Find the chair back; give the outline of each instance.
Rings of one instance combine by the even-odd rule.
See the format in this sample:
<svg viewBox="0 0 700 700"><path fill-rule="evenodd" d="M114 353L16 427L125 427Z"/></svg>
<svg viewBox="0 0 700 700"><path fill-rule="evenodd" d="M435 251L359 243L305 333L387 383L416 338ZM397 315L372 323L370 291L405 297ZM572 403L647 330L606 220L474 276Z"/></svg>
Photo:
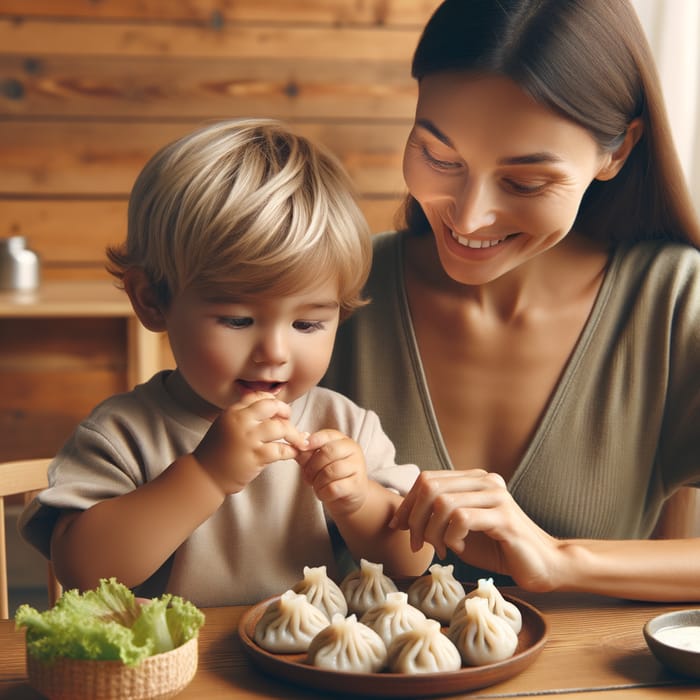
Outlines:
<svg viewBox="0 0 700 700"><path fill-rule="evenodd" d="M48 486L47 471L51 458L36 459L5 462L0 462L0 619L7 619L9 615L9 588L7 570L7 554L5 524L5 497L22 495L24 504L29 503L36 493ZM48 603L53 605L61 593L61 588L54 574L52 566L49 561L47 582L48 590Z"/></svg>

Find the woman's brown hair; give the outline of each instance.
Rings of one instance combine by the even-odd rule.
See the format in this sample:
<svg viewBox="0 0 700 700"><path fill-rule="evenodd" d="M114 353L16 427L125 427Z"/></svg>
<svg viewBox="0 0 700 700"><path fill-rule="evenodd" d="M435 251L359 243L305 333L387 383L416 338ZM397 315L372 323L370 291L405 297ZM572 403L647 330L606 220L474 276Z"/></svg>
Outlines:
<svg viewBox="0 0 700 700"><path fill-rule="evenodd" d="M439 6L425 28L414 55L411 75L419 81L427 75L450 71L487 73L508 77L535 100L588 130L604 152L618 148L632 119L640 118L644 131L618 175L609 181L594 180L584 196L573 228L584 235L612 243L657 238L684 241L700 247L700 227L675 148L652 54L634 9L627 0L447 0ZM405 214L408 231L419 233L430 229L419 204L410 196L406 199Z"/></svg>

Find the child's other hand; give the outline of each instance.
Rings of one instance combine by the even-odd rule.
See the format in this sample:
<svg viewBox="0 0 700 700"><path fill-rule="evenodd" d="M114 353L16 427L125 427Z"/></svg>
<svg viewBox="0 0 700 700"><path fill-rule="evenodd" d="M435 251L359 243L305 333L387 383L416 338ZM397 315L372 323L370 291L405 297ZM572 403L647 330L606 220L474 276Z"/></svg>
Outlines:
<svg viewBox="0 0 700 700"><path fill-rule="evenodd" d="M266 465L274 461L295 458L301 449L306 449L306 434L302 434L289 422L290 406L265 392L256 392L247 395L240 401L223 411L215 421L193 453L196 460L216 483L224 494L239 492L259 475Z"/></svg>
<svg viewBox="0 0 700 700"><path fill-rule="evenodd" d="M328 429L311 434L304 452L300 452L296 458L302 468L305 480L312 486L317 496L334 515L353 513L365 503L369 488L366 465L363 453L356 442L336 430Z"/></svg>

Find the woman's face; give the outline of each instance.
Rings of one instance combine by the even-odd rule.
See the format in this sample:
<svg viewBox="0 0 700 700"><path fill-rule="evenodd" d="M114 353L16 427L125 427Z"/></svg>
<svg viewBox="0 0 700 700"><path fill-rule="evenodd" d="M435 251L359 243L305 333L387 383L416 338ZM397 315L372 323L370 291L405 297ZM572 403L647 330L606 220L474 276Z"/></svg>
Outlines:
<svg viewBox="0 0 700 700"><path fill-rule="evenodd" d="M432 228L442 266L451 278L466 285L482 284L498 278L553 247L565 237L573 225L582 197L591 181L609 168L613 156L602 153L588 131L540 105L507 78L459 73L441 73L421 79L415 120L404 154L404 176L410 193L421 205Z"/></svg>

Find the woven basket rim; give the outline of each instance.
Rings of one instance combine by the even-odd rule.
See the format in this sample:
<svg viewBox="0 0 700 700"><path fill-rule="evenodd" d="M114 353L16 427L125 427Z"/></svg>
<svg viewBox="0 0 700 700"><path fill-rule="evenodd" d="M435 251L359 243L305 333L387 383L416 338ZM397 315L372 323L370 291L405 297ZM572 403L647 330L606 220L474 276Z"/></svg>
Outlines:
<svg viewBox="0 0 700 700"><path fill-rule="evenodd" d="M198 661L198 637L196 636L175 649L148 657L135 666L129 666L118 660L75 659L62 657L49 661L34 658L26 650L27 672L30 685L47 697L80 700L84 698L98 698L102 700L145 700L169 698L180 692L195 677Z"/></svg>

